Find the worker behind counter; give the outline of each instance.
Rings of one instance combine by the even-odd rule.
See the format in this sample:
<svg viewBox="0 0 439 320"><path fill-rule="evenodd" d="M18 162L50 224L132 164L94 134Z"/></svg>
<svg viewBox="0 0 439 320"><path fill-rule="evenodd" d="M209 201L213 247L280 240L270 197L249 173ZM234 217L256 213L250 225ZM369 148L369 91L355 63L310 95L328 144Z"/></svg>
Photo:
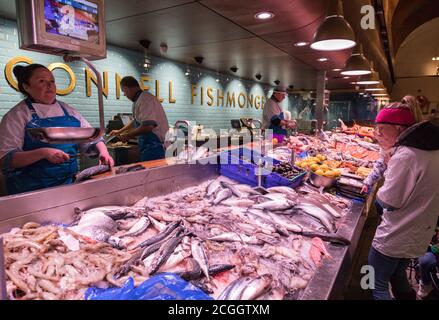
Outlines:
<svg viewBox="0 0 439 320"><path fill-rule="evenodd" d="M285 98L287 95L286 88L283 86L277 86L274 90L272 96L267 101L264 107L262 125L263 129L272 129L274 134L288 135L286 128L290 128L292 129L296 127L296 122L293 120L286 120L284 113L280 104Z"/></svg>
<svg viewBox="0 0 439 320"><path fill-rule="evenodd" d="M89 123L81 116L79 112L70 106L56 99L56 88L54 76L45 66L38 64L31 64L27 66L16 66L13 71L17 79L19 91L27 97L13 107L3 118L0 124L0 159L2 171L5 177L7 193L14 194L72 183L75 174L78 170L77 156L80 149L89 153L93 153L92 149L99 154L100 163L112 166L114 163L103 141L99 140L90 144L48 144L32 138L26 129L35 128L62 127L91 127Z"/></svg>
<svg viewBox="0 0 439 320"><path fill-rule="evenodd" d="M164 142L166 134L169 129L168 121L163 107L157 98L148 92L141 89L137 80L133 77L127 76L120 81L121 89L126 97L133 102L132 109L134 120L119 130L112 130L109 135L117 135L119 139L125 142L132 138L137 137L140 151L140 161L147 161L165 158L165 153Z"/></svg>

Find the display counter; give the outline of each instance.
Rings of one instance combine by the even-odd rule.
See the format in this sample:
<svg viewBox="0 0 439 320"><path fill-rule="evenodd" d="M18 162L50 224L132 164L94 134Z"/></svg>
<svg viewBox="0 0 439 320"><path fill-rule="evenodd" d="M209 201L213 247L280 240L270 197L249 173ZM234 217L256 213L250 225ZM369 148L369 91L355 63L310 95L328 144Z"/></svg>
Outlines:
<svg viewBox="0 0 439 320"><path fill-rule="evenodd" d="M175 164L174 160L167 159L141 163L149 169L117 175L112 173L102 174L99 179L94 179L76 184L0 198L0 233L9 232L11 228L23 226L26 222L69 224L75 219L75 210L112 205L131 205L145 196L151 197L168 194L192 186L196 186L203 182L218 176L217 165L183 164ZM358 242L372 198L365 203L355 203L345 217L344 221L338 230L338 234L343 236L352 243L348 246L338 246L328 243L327 248L333 259L324 259L322 266L318 268L300 299L312 300L317 299L335 299L340 297ZM55 197L54 192L63 196Z"/></svg>

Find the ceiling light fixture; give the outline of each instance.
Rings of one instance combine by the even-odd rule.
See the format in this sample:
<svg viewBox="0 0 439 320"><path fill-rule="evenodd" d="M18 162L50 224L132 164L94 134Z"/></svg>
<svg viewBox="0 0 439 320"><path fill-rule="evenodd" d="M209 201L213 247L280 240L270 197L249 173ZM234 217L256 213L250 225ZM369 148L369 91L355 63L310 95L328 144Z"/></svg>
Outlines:
<svg viewBox="0 0 439 320"><path fill-rule="evenodd" d="M194 57L195 61L199 64L203 64L202 63L204 59L204 57L200 56L196 56L198 57Z"/></svg>
<svg viewBox="0 0 439 320"><path fill-rule="evenodd" d="M359 76L364 75L371 74L371 67L369 62L363 54L362 46L363 45L359 44L354 51L354 53L350 56L346 62L345 66L341 73L342 75L351 76Z"/></svg>
<svg viewBox="0 0 439 320"><path fill-rule="evenodd" d="M276 15L273 12L269 11L263 11L255 14L255 18L259 20L267 20L272 18Z"/></svg>
<svg viewBox="0 0 439 320"><path fill-rule="evenodd" d="M359 81L358 79L357 84L364 85L373 85L380 84L380 80L378 72L375 71L373 66L373 62L371 62L371 74L360 76Z"/></svg>
<svg viewBox="0 0 439 320"><path fill-rule="evenodd" d="M317 61L324 62L330 60L327 58L321 58L317 59Z"/></svg>
<svg viewBox="0 0 439 320"><path fill-rule="evenodd" d="M350 79L350 77L349 76L345 76L345 77L342 78L344 79Z"/></svg>
<svg viewBox="0 0 439 320"><path fill-rule="evenodd" d="M148 49L151 43L149 40L139 40L139 44L144 48L144 64L143 66L145 70L151 69L152 65L150 58L148 56Z"/></svg>
<svg viewBox="0 0 439 320"><path fill-rule="evenodd" d="M339 72L343 70L339 68L334 68L336 69L332 69L332 71L337 72Z"/></svg>
<svg viewBox="0 0 439 320"><path fill-rule="evenodd" d="M302 47L310 45L309 44L309 42L301 41L302 42L298 42L293 45L297 47Z"/></svg>
<svg viewBox="0 0 439 320"><path fill-rule="evenodd" d="M322 51L335 51L342 50L354 47L356 43L353 29L343 16L343 12L340 0L330 0L327 12L327 16L315 33L311 45L311 49Z"/></svg>

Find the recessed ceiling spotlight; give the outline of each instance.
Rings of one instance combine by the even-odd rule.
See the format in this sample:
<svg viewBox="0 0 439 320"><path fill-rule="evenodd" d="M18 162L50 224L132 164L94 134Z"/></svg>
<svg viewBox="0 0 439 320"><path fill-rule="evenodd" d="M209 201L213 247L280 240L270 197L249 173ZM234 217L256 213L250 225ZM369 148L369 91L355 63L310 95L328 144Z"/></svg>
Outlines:
<svg viewBox="0 0 439 320"><path fill-rule="evenodd" d="M301 41L302 42L298 42L293 45L297 47L302 47L310 45L309 44L309 42Z"/></svg>
<svg viewBox="0 0 439 320"><path fill-rule="evenodd" d="M263 11L255 14L255 18L261 20L267 20L272 18L276 15L272 12L270 11Z"/></svg>
<svg viewBox="0 0 439 320"><path fill-rule="evenodd" d="M349 76L345 76L345 77L342 78L344 79L350 79L350 77Z"/></svg>
<svg viewBox="0 0 439 320"><path fill-rule="evenodd" d="M317 59L317 61L324 62L330 60L327 58L321 58Z"/></svg>
<svg viewBox="0 0 439 320"><path fill-rule="evenodd" d="M339 72L343 70L339 68L334 68L336 69L332 69L332 71L337 72Z"/></svg>

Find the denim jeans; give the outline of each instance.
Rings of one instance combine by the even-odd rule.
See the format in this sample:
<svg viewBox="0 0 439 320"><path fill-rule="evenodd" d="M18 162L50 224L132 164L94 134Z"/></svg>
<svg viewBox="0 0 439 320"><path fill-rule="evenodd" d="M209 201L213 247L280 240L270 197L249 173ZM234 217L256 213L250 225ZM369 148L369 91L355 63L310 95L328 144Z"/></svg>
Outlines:
<svg viewBox="0 0 439 320"><path fill-rule="evenodd" d="M431 279L430 272L437 264L437 259L436 255L431 252L427 252L424 256L419 258L418 261L419 262L420 274L423 285L427 285L431 283Z"/></svg>
<svg viewBox="0 0 439 320"><path fill-rule="evenodd" d="M408 281L406 271L407 266L409 265L410 259L402 258L395 258L387 256L377 251L375 248L371 247L369 254L369 265L374 268L375 276L375 288L372 293L375 300L392 300L389 289L389 283L391 284L394 297L399 300L416 300L416 293L411 287Z"/></svg>

